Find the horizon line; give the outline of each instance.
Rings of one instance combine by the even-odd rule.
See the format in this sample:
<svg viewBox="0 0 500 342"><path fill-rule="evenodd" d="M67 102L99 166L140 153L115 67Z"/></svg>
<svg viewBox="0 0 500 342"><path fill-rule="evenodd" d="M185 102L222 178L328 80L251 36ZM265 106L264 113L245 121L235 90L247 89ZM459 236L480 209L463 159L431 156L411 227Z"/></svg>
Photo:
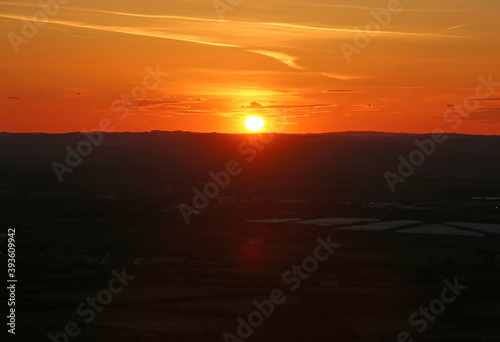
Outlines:
<svg viewBox="0 0 500 342"><path fill-rule="evenodd" d="M0 134L37 134L56 135L79 134L99 132L107 134L133 134L156 133L178 133L201 134L239 135L273 134L288 135L311 135L356 134L386 134L415 135L429 135L436 134L433 132L427 132L423 133L409 132L378 131L340 131L318 132L293 133L279 132L233 132L229 133L225 132L202 132L178 130L161 130L139 131L103 131L96 130L92 131L80 131L58 132L39 132L35 131L27 132L15 132L1 131ZM445 131L441 134L456 135L479 136L500 136L500 134L489 134L467 133L458 133L453 131L449 132Z"/></svg>

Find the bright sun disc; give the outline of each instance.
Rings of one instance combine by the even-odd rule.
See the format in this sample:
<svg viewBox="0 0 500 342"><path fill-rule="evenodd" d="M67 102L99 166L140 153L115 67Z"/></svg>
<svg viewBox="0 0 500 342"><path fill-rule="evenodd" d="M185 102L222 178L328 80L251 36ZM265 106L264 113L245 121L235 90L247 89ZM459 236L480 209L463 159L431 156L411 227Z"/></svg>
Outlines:
<svg viewBox="0 0 500 342"><path fill-rule="evenodd" d="M262 129L265 125L265 122L263 118L261 117L251 116L249 116L246 118L245 125L250 131L258 131Z"/></svg>

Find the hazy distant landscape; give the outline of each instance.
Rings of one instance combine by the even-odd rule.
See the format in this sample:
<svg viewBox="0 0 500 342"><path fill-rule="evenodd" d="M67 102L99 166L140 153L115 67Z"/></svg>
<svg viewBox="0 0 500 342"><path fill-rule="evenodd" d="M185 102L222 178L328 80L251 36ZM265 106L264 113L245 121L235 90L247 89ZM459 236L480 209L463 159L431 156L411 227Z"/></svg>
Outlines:
<svg viewBox="0 0 500 342"><path fill-rule="evenodd" d="M2 342L500 342L500 20L500 1L414 0L36 0L0 1L0 52L0 265L3 271Z"/></svg>
<svg viewBox="0 0 500 342"><path fill-rule="evenodd" d="M102 142L59 182L51 163L65 163L67 145L74 149L85 136L79 133L61 134L0 134L0 211L3 229L16 227L19 271L18 330L28 340L48 340L47 333L63 331L67 321L76 321L82 330L76 341L222 341L225 331L237 336L238 316L247 317L255 308L253 300L264 301L273 289L282 289L287 298L247 341L397 341L401 331L407 331L417 341L499 341L500 295L498 289L500 265L500 136L452 135L392 193L383 174L387 171L397 172L399 155L406 157L415 147L415 139L426 139L429 135L370 133L347 133L307 135L276 135L250 162L238 147L256 136L155 131L147 133L105 133ZM193 205L193 191L213 181L209 173L223 171L230 160L237 160L242 170L199 214L192 215L188 226L179 210L179 204ZM111 269L122 270L135 277L89 325L74 312L80 303L108 285ZM468 288L420 334L408 321L410 315L440 296L445 280L456 280ZM282 280L283 273L313 254L319 238L329 237L340 246L293 292Z"/></svg>

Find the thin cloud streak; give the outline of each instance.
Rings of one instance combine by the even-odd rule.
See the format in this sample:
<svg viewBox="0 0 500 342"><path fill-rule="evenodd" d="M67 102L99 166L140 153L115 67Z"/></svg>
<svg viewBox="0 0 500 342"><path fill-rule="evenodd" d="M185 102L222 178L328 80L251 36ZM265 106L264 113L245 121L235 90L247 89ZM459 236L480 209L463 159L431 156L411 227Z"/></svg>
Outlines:
<svg viewBox="0 0 500 342"><path fill-rule="evenodd" d="M263 55L269 57L273 58L289 66L290 67L297 69L302 70L303 68L299 66L294 62L298 58L283 53L271 51L263 50L247 50L247 51Z"/></svg>
<svg viewBox="0 0 500 342"><path fill-rule="evenodd" d="M367 79L368 79L368 77L353 75L342 74L334 73L321 73L322 75L330 78L348 81L348 80Z"/></svg>
<svg viewBox="0 0 500 342"><path fill-rule="evenodd" d="M452 30L460 28L471 25L472 24L474 24L474 22L468 22L470 23L466 23L450 27L445 29L446 30Z"/></svg>
<svg viewBox="0 0 500 342"><path fill-rule="evenodd" d="M331 32L354 33L364 33L367 31L360 29L344 29L323 27L309 26L291 24L281 23L260 23L263 25L282 27L307 30L327 31ZM443 34L421 33L406 32L386 31L379 31L376 33L380 35L393 36L408 36L429 37L452 38L474 38L469 36L449 35Z"/></svg>
<svg viewBox="0 0 500 342"><path fill-rule="evenodd" d="M187 36L175 35L171 35L159 32L141 30L133 27L128 27L108 26L89 24L84 23L49 19L48 21L36 20L36 22L47 22L47 23L60 25L79 28L84 28L102 31L118 33L141 36L160 38L183 41L213 46L230 47L241 47L241 46L230 44L218 43L206 41ZM0 14L0 17L15 20L23 21L27 19L22 16Z"/></svg>
<svg viewBox="0 0 500 342"><path fill-rule="evenodd" d="M301 5L313 7L339 8L358 10L380 10L388 8L386 7L373 7L367 6L347 5L325 4L320 4L302 3ZM408 8L404 8L404 11L413 12L417 12L440 13L447 13L451 12L460 13L483 13L486 11L463 9L452 9L448 8L444 9L428 9Z"/></svg>
<svg viewBox="0 0 500 342"><path fill-rule="evenodd" d="M224 22L225 20L214 19L191 17L177 16L155 15L142 14L122 12L103 10L85 8L68 6L61 6L61 8L82 11L107 14L145 18L168 19L174 19L195 21L218 22ZM25 7L40 8L40 5L35 4L31 4L10 2L4 2L0 1L0 5L7 5L12 6Z"/></svg>
<svg viewBox="0 0 500 342"><path fill-rule="evenodd" d="M299 25L287 23L260 22L242 21L231 21L231 24L236 25L266 26L286 28L308 31L317 31L354 34L359 33L363 33L366 31L359 29L334 28L330 27L322 27L306 25ZM226 20L222 20L203 18L176 16L154 15L111 11L67 6L62 8L99 13L135 17L139 18L160 19L186 20L191 21L197 21L215 23L220 23ZM472 38L474 37L456 35L444 34L421 33L409 32L383 31L379 31L378 34L384 36L407 36L424 37L447 38ZM14 6L29 7L39 7L39 5L31 4L7 2L0 2L0 4L5 4ZM370 7L354 6L357 7L370 9ZM341 7L345 5L337 5Z"/></svg>

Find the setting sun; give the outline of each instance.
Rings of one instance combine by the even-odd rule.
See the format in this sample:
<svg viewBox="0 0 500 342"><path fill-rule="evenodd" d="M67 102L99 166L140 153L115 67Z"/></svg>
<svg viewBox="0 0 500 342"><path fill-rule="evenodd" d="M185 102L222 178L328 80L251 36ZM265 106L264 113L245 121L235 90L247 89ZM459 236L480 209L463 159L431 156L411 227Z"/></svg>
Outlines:
<svg viewBox="0 0 500 342"><path fill-rule="evenodd" d="M246 119L245 124L246 128L250 130L251 131L255 131L253 132L259 131L265 126L265 122L263 118L261 117L252 116L248 116Z"/></svg>

